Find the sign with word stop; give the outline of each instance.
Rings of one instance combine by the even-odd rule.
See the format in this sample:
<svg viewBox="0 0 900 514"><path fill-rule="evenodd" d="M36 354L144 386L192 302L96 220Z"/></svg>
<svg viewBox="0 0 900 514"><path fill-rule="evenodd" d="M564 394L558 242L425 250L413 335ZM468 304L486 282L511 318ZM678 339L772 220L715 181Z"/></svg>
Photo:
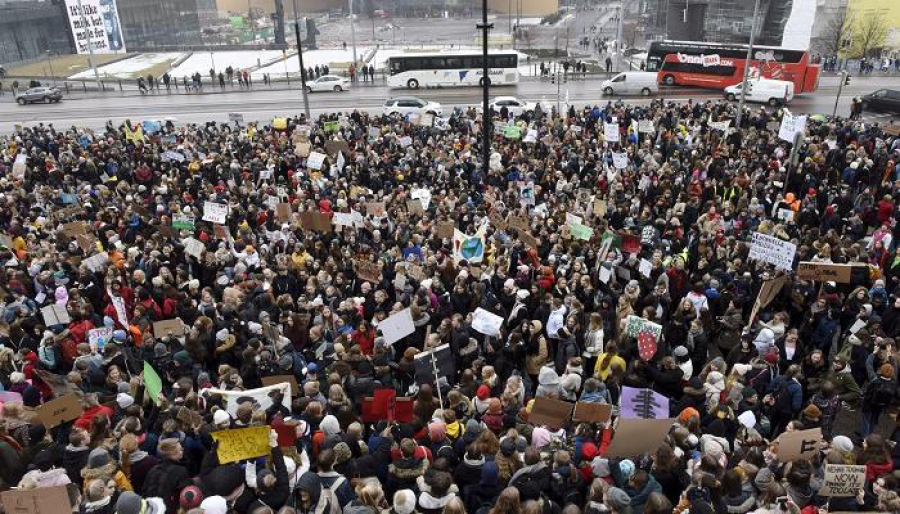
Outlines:
<svg viewBox="0 0 900 514"><path fill-rule="evenodd" d="M819 495L834 497L852 497L857 495L863 488L865 482L866 470L866 465L847 465L825 464L823 484L819 491Z"/></svg>

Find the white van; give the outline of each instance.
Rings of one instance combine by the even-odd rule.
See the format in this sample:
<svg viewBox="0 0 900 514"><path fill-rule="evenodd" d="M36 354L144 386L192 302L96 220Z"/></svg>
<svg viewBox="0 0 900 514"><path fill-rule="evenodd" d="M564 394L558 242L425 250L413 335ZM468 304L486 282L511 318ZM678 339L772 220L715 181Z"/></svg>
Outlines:
<svg viewBox="0 0 900 514"><path fill-rule="evenodd" d="M638 72L631 71L627 72L623 72L603 82L602 86L602 90L605 95L612 95L639 94L647 96L658 91L657 77L657 73L653 72Z"/></svg>
<svg viewBox="0 0 900 514"><path fill-rule="evenodd" d="M746 100L752 102L767 103L772 106L784 105L791 101L794 97L794 83L789 81L785 81L766 79L747 80L748 88L746 95ZM740 83L732 86L726 87L724 91L726 98L731 101L739 99L741 94L742 84Z"/></svg>

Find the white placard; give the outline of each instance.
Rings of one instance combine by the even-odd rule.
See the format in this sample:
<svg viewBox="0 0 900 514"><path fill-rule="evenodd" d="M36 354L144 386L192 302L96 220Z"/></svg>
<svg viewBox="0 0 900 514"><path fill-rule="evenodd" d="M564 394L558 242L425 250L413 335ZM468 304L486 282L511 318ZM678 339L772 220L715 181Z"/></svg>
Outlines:
<svg viewBox="0 0 900 514"><path fill-rule="evenodd" d="M78 54L97 53L124 53L125 49L120 20L115 1L107 2L100 0L66 0L65 5L70 27Z"/></svg>
<svg viewBox="0 0 900 514"><path fill-rule="evenodd" d="M333 213L332 221L334 225L343 226L354 226L354 221L353 214L347 213L339 213L335 212L337 213Z"/></svg>
<svg viewBox="0 0 900 514"><path fill-rule="evenodd" d="M428 189L422 188L412 190L410 196L413 199L418 199L421 203L423 210L428 210L429 208L432 197L431 191Z"/></svg>
<svg viewBox="0 0 900 514"><path fill-rule="evenodd" d="M326 155L322 153L318 152L311 152L307 160L307 167L310 169L320 170L323 166Z"/></svg>
<svg viewBox="0 0 900 514"><path fill-rule="evenodd" d="M25 174L26 170L26 166L27 158L26 154L21 153L16 156L12 171L14 177L23 178Z"/></svg>
<svg viewBox="0 0 900 514"><path fill-rule="evenodd" d="M753 232L749 255L749 259L765 262L786 270L791 270L796 249L796 245L792 243L770 236L757 232Z"/></svg>
<svg viewBox="0 0 900 514"><path fill-rule="evenodd" d="M537 137L538 133L536 129L529 129L526 134L527 135L523 138L523 142L528 143L534 143L537 141Z"/></svg>
<svg viewBox="0 0 900 514"><path fill-rule="evenodd" d="M339 172L343 171L344 167L345 167L346 161L343 155L343 152L338 151L338 156L336 162L337 168Z"/></svg>
<svg viewBox="0 0 900 514"><path fill-rule="evenodd" d="M410 308L407 308L379 322L378 326L385 339L386 344L391 345L396 342L413 333L415 330Z"/></svg>
<svg viewBox="0 0 900 514"><path fill-rule="evenodd" d="M363 214L357 211L353 210L352 209L351 214L354 226L357 228L365 228L365 220Z"/></svg>
<svg viewBox="0 0 900 514"><path fill-rule="evenodd" d="M619 128L618 124L614 123L604 123L604 137L607 142L619 142Z"/></svg>
<svg viewBox="0 0 900 514"><path fill-rule="evenodd" d="M183 241L185 248L185 253L199 259L202 257L202 252L204 251L205 247L204 243L200 241L195 238L188 238Z"/></svg>
<svg viewBox="0 0 900 514"><path fill-rule="evenodd" d="M779 138L792 143L796 134L805 130L807 116L803 115L795 116L788 110L784 108L782 120L779 130Z"/></svg>
<svg viewBox="0 0 900 514"><path fill-rule="evenodd" d="M176 161L180 163L184 162L186 158L182 153L173 150L169 150L164 153L164 158L170 161Z"/></svg>
<svg viewBox="0 0 900 514"><path fill-rule="evenodd" d="M273 404L270 394L273 391L281 391L283 396L282 404L286 409L291 409L291 384L288 382L281 383L254 389L239 391L225 390L210 388L201 390L201 394L215 394L221 396L225 401L225 410L234 417L237 413L240 404L249 401L258 405L262 411L268 410Z"/></svg>
<svg viewBox="0 0 900 514"><path fill-rule="evenodd" d="M599 271L599 276L600 280L604 283L608 283L611 277L612 273L611 269L605 266L601 265Z"/></svg>
<svg viewBox="0 0 900 514"><path fill-rule="evenodd" d="M713 122L712 121L708 122L709 127L714 130L718 130L723 132L727 131L731 123L730 119L729 121L725 121Z"/></svg>
<svg viewBox="0 0 900 514"><path fill-rule="evenodd" d="M225 224L228 212L228 205L211 202L204 202L204 208L203 221L207 221L219 224Z"/></svg>
<svg viewBox="0 0 900 514"><path fill-rule="evenodd" d="M87 268L93 272L98 272L103 271L104 268L109 261L109 257L107 252L101 252L103 253L96 254L83 261L83 263Z"/></svg>
<svg viewBox="0 0 900 514"><path fill-rule="evenodd" d="M748 410L738 416L738 420L745 428L752 429L756 425L757 421L755 414L751 411Z"/></svg>
<svg viewBox="0 0 900 514"><path fill-rule="evenodd" d="M409 136L404 136L398 140L398 142L404 149L412 144L412 138Z"/></svg>
<svg viewBox="0 0 900 514"><path fill-rule="evenodd" d="M794 210L782 208L778 210L777 217L779 219L786 222L790 222L794 220Z"/></svg>
<svg viewBox="0 0 900 514"><path fill-rule="evenodd" d="M583 225L583 217L567 212L566 213L566 225Z"/></svg>
<svg viewBox="0 0 900 514"><path fill-rule="evenodd" d="M855 335L856 333L867 325L866 321L859 319L854 322L854 324L849 328L850 333Z"/></svg>
<svg viewBox="0 0 900 514"><path fill-rule="evenodd" d="M110 297L116 313L118 320L122 326L128 327L128 319L127 315L126 306L124 300L121 296L115 296L110 293Z"/></svg>
<svg viewBox="0 0 900 514"><path fill-rule="evenodd" d="M473 318L471 326L473 330L488 336L499 337L500 335L500 331L503 321L502 317L478 307L473 315Z"/></svg>
<svg viewBox="0 0 900 514"><path fill-rule="evenodd" d="M642 258L639 265L639 272L646 277L650 278L652 270L652 265L650 261L646 259Z"/></svg>
<svg viewBox="0 0 900 514"><path fill-rule="evenodd" d="M821 487L818 491L818 495L830 497L854 497L863 489L865 482L867 469L865 465L825 464L824 471L823 483Z"/></svg>
<svg viewBox="0 0 900 514"><path fill-rule="evenodd" d="M111 340L113 333L113 327L102 327L89 330L88 335L89 344L92 351L102 350L107 342Z"/></svg>
<svg viewBox="0 0 900 514"><path fill-rule="evenodd" d="M639 132L644 133L651 133L655 132L654 124L652 120L647 120L643 119L638 121L638 128Z"/></svg>
<svg viewBox="0 0 900 514"><path fill-rule="evenodd" d="M626 153L615 153L615 151L612 155L613 159L613 164L616 169L625 169L628 165L628 157Z"/></svg>

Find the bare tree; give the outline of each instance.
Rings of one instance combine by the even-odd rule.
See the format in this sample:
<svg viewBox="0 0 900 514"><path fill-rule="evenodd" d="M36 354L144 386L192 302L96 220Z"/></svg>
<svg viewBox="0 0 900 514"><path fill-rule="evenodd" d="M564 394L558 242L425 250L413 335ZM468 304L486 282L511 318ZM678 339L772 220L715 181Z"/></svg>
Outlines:
<svg viewBox="0 0 900 514"><path fill-rule="evenodd" d="M632 21L623 23L622 27L623 49L635 48L634 47L640 32L637 23Z"/></svg>
<svg viewBox="0 0 900 514"><path fill-rule="evenodd" d="M856 56L861 58L868 57L882 48L887 34L887 26L885 17L879 13L867 13L860 17L853 30L853 49Z"/></svg>
<svg viewBox="0 0 900 514"><path fill-rule="evenodd" d="M532 48L536 38L534 31L530 28L520 28L517 32L518 35L525 44L527 48Z"/></svg>
<svg viewBox="0 0 900 514"><path fill-rule="evenodd" d="M830 17L823 28L822 45L827 55L837 55L839 51L843 49L846 40L851 37L853 22L853 17L846 5L844 3L834 15Z"/></svg>

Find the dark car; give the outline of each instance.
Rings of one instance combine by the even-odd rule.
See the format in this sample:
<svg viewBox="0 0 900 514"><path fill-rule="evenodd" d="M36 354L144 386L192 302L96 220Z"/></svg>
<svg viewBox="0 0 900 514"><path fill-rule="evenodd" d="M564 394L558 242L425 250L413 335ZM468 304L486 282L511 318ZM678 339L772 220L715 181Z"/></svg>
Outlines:
<svg viewBox="0 0 900 514"><path fill-rule="evenodd" d="M864 110L896 113L900 114L900 90L885 89L881 89L862 97L862 106Z"/></svg>
<svg viewBox="0 0 900 514"><path fill-rule="evenodd" d="M16 101L21 105L37 102L52 103L59 102L62 98L62 93L57 87L34 87L20 93L16 97Z"/></svg>

